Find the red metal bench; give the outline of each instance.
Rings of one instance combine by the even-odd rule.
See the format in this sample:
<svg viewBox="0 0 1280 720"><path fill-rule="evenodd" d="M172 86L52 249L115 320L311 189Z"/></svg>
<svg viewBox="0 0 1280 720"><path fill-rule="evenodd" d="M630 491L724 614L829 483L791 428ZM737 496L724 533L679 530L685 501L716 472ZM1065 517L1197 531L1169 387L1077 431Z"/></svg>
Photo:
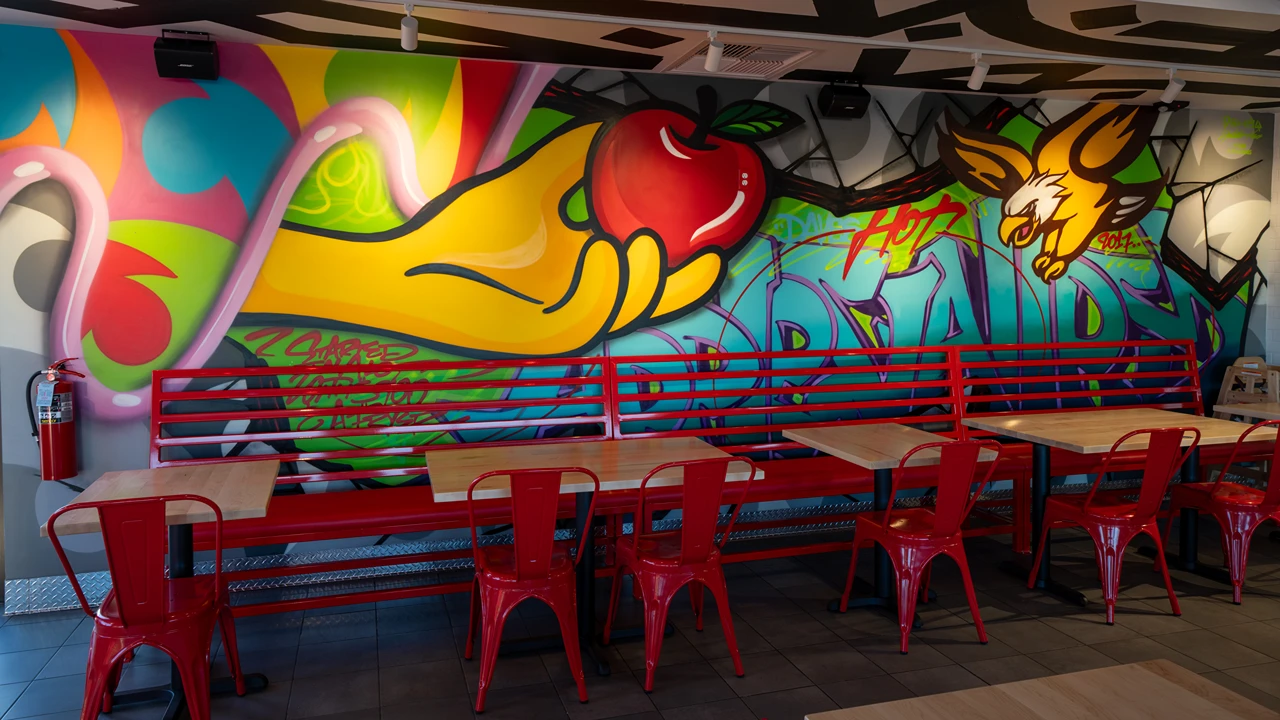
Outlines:
<svg viewBox="0 0 1280 720"><path fill-rule="evenodd" d="M1194 344L1185 340L1145 340L1039 344L970 345L957 347L961 369L962 415L968 418L1012 413L1081 411L1102 408L1149 408L1190 412L1203 416L1203 399ZM1096 469L1100 459L1052 448L1051 455L1055 475L1087 473ZM1201 448L1201 464L1210 465L1225 462L1231 446L1218 445ZM1030 446L1016 443L1008 448L1009 461L1030 467ZM1138 469L1142 451L1122 453L1113 467L1125 470ZM1257 443L1249 457L1259 457L1268 450L1266 443ZM990 434L971 430L972 437Z"/></svg>
<svg viewBox="0 0 1280 720"><path fill-rule="evenodd" d="M598 439L692 435L761 461L765 476L753 489L749 502L862 495L871 491L871 473L786 440L780 433L788 427L898 420L947 436L967 435L959 421L964 413L1004 412L1042 404L1051 409L1135 403L1200 410L1193 350L1185 342L1144 342L972 347L935 347L784 352L236 368L154 373L151 464L156 467L274 457L281 459L280 489L266 518L227 522L225 546L266 549L288 543L373 538L467 527L465 507L433 502L421 452L452 442L473 445L590 441ZM394 580L422 563L465 562L471 551L463 546L417 551L410 545L404 552L380 546L379 553L333 557L333 553L273 555L230 569L225 576L242 590L270 578L340 577L344 573L366 577L356 585L330 595L283 591L257 603L236 605L240 615L466 590L466 577L427 586ZM1015 480L1011 516L993 512L1009 500L988 502L984 522L969 529L971 535L1014 531L1016 547L1026 549L1024 482L1030 462L1015 452L996 478ZM740 521L734 537L766 537L780 527L815 523L831 529L852 519L852 502L801 517L760 515ZM738 560L846 549L847 538L800 542L733 553ZM613 537L635 501L628 493L604 493L598 503ZM510 520L501 500L483 506L483 523L500 526ZM311 493L317 482L350 482L361 491ZM1130 354L1153 353L1162 343L1165 355L1146 356L1132 368ZM572 517L572 501L566 497L560 516ZM907 481L927 485L928 470ZM406 483L403 487L370 489L386 483ZM1177 400L1154 398L1172 392ZM1079 367L1104 368L1081 374Z"/></svg>
<svg viewBox="0 0 1280 720"><path fill-rule="evenodd" d="M156 371L154 375L150 466L163 467L275 457L283 463L268 517L227 523L224 538L226 548L255 547L458 529L469 526L465 503L436 504L426 480L423 450L455 443L494 445L515 442L580 442L606 438L604 363L601 358L535 360L431 362ZM258 562L224 573L230 583L250 586L267 578L356 573L363 570L471 557L470 549L317 559L308 552L277 563ZM237 607L238 615L422 595L420 587L346 591L322 599L302 597ZM497 525L508 523L511 517L504 501L477 503L483 523ZM349 482L359 489L348 492L308 492L327 482ZM469 582L442 583L438 592L465 591ZM572 498L566 498L560 515L573 517ZM198 549L212 541L205 532L196 531Z"/></svg>
<svg viewBox="0 0 1280 720"><path fill-rule="evenodd" d="M785 429L830 425L860 425L890 420L918 426L947 437L960 437L965 431L959 424L958 368L955 353L944 347L898 347L869 349L632 356L613 358L612 426L617 438L697 436L732 454L750 454L764 474L753 485L748 502L763 502L862 495L872 492L872 472L818 452L783 437ZM847 549L847 537L725 555L728 562ZM1016 512L1009 518L986 513L989 523L969 528L969 535L1013 532ZM930 468L910 469L903 487L926 487L932 482ZM847 511L814 517L814 523L828 524L852 521L853 507ZM746 533L761 524L740 518L737 528ZM1026 472L1018 471L1001 479L1021 478Z"/></svg>

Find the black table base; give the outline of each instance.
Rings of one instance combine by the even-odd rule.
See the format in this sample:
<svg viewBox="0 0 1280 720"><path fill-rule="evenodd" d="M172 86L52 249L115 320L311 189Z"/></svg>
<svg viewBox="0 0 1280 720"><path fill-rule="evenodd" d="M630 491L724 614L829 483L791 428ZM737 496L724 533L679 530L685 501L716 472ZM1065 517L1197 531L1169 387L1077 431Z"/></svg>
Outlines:
<svg viewBox="0 0 1280 720"><path fill-rule="evenodd" d="M1089 604L1087 598L1080 592L1051 578L1038 578L1033 587L1049 594L1068 604L1085 607ZM1005 573L1020 580L1025 583L1031 572L1030 564L1014 560L1001 562L999 568Z"/></svg>
<svg viewBox="0 0 1280 720"><path fill-rule="evenodd" d="M577 493L575 497L576 503L575 521L576 537L585 539L582 549L583 556L579 560L577 567L577 593L578 627L580 643L585 654L584 665L593 663L597 675L603 677L611 676L611 668L602 650L596 642L595 621L596 616L594 528L589 517L593 493Z"/></svg>
<svg viewBox="0 0 1280 720"><path fill-rule="evenodd" d="M113 708L122 707L139 704L165 703L166 707L161 717L165 720L175 720L185 711L185 695L181 687L181 680L175 676L171 681L172 685L168 687L159 687L115 693L112 700Z"/></svg>
<svg viewBox="0 0 1280 720"><path fill-rule="evenodd" d="M115 693L112 700L113 708L140 704L165 703L166 708L162 716L163 720L174 720L181 716L186 704L186 698L181 679L175 666L171 671L170 685ZM230 677L212 679L210 686L211 696L222 696L236 694L234 679ZM265 675L259 673L245 674L246 694L258 692L266 689L269 683Z"/></svg>
<svg viewBox="0 0 1280 720"><path fill-rule="evenodd" d="M870 608L883 610L896 621L898 617L898 609L896 597L892 593L888 596L879 596L875 586L856 577L855 581L853 595L848 602L847 609L859 609ZM840 613L840 600L836 599L829 602L828 611L835 613ZM913 616L913 629L922 629L924 624L918 613ZM936 600L936 594L931 590L927 593L931 602Z"/></svg>
<svg viewBox="0 0 1280 720"><path fill-rule="evenodd" d="M1043 533L1046 507L1050 492L1051 468L1049 447L1035 442L1032 446L1031 504L1032 558L1038 553L1042 535L1045 546L1040 566L1033 569L1027 564L1011 560L1000 565L1002 570L1026 582L1034 571L1035 577L1033 587L1044 591L1070 604L1084 606L1089 603L1083 594L1051 579L1051 536Z"/></svg>

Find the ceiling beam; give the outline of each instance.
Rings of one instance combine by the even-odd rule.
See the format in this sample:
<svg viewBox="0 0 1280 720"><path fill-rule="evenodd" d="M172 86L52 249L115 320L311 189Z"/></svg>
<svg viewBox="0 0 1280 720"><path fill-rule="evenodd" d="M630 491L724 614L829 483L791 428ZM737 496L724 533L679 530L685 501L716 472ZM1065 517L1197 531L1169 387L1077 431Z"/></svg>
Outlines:
<svg viewBox="0 0 1280 720"><path fill-rule="evenodd" d="M928 43L917 43L838 35L705 24L642 18L627 18L587 13L538 9L456 0L411 0L416 7L566 21L591 22L610 25L631 24L638 26L705 33L714 30L723 33L772 39L846 44L867 47L954 53L967 57L978 51L987 57L1079 63L1218 74L1280 79L1280 71L1200 64L1165 63L1126 58L1029 50L996 49ZM1247 5L1250 0L1236 0ZM365 3L379 0L360 0Z"/></svg>

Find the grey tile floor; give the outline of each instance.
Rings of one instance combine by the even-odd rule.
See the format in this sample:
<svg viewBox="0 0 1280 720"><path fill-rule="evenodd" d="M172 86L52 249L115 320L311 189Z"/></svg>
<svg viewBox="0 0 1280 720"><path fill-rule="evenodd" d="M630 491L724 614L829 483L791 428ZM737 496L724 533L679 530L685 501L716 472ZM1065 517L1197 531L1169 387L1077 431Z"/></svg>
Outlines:
<svg viewBox="0 0 1280 720"><path fill-rule="evenodd" d="M967 546L991 643L978 645L955 568L941 561L933 576L939 600L921 608L925 626L913 635L909 655L898 654L895 620L877 611L859 610L836 616L825 609L843 582L847 553L730 565L730 601L747 676L735 678L710 601L704 631L696 633L686 598L677 598L670 617L677 630L665 643L653 694L642 692L643 645L635 640L605 650L615 672L607 679L588 674L589 704L579 704L562 652L499 659L484 718L676 720L798 720L806 713L1165 657L1280 712L1280 544L1261 531L1254 541L1244 604L1233 606L1226 588L1189 574L1174 572L1184 614L1174 618L1150 562L1131 552L1125 561L1122 600L1114 627L1104 624L1090 541L1082 535L1056 533L1055 577L1085 592L1094 604L1086 609L1066 605L1025 587L996 568L1011 552L1002 539L973 539ZM252 720L380 720L470 718L478 667L460 658L468 604L465 596L447 596L313 612L247 618L236 623L246 670L265 673L272 681L267 691L243 698L215 698L213 717ZM0 625L0 718L78 719L90 622L77 612L11 617ZM529 603L513 614L505 635L514 638L552 633L556 625L545 607ZM156 652L141 653L122 678L122 688L149 686L167 680L168 666ZM115 720L143 720L160 716L156 706L117 708ZM1218 562L1215 526L1205 522L1201 560ZM638 623L639 606L628 600L619 624ZM212 672L227 674L219 649Z"/></svg>

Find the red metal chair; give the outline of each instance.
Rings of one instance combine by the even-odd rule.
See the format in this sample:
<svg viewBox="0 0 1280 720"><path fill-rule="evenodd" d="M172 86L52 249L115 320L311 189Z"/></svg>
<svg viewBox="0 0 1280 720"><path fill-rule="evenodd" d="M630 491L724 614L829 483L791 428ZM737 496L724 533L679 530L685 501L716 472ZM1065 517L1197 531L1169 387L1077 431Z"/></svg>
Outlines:
<svg viewBox="0 0 1280 720"><path fill-rule="evenodd" d="M756 465L747 459L727 457L666 463L651 470L641 483L630 542L620 538L616 544L617 559L614 568L609 609L603 633L604 643L608 643L619 600L623 570L628 570L639 588L645 611L645 691L651 692L664 634L669 604L679 588L689 585L697 630L702 630L703 588L709 589L715 599L727 645L738 677L744 674L728 605L726 583L721 561L721 551L730 534L757 472ZM683 472L681 529L677 531L651 532L651 511L646 506L648 486L660 473L678 468ZM724 504L729 465L736 462L748 465L751 471L719 541L716 537L720 508ZM665 478L660 478L659 484L672 484Z"/></svg>
<svg viewBox="0 0 1280 720"><path fill-rule="evenodd" d="M96 720L100 708L110 712L110 695L119 679L122 665L140 645L150 645L170 656L179 670L191 720L209 719L210 649L215 622L220 625L230 668L239 695L245 695L244 679L240 666L228 592L221 578L223 517L217 505L203 496L185 494L160 497L117 500L71 504L54 512L47 522L48 535L84 611L95 618L88 659L81 720ZM202 503L212 509L215 516L215 573L183 578L168 578L165 571L166 539L166 504L179 501ZM112 588L94 615L56 534L56 521L67 512L84 509L98 512Z"/></svg>
<svg viewBox="0 0 1280 720"><path fill-rule="evenodd" d="M1174 485L1171 495L1170 514L1164 533L1166 544L1173 520L1184 507L1213 514L1221 529L1224 556L1227 560L1233 591L1233 602L1240 605L1242 598L1242 589L1246 574L1247 555L1253 533L1264 522L1271 520L1280 522L1280 442L1275 443L1271 459L1266 492L1244 485L1224 481L1225 473L1234 463L1239 452L1250 434L1263 427L1280 426L1280 420L1269 420L1252 425L1240 436L1218 478L1213 483L1195 483Z"/></svg>
<svg viewBox="0 0 1280 720"><path fill-rule="evenodd" d="M575 589L575 569L581 560L587 534L578 540L576 556L570 558L573 541L555 542L555 525L563 474L577 473L589 476L595 485L585 528L590 528L600 484L599 477L581 466L488 472L478 477L469 486L467 498L476 573L473 585L465 658L472 659L475 631L482 624L481 666L475 710L482 713L499 651L505 621L511 611L522 602L531 598L540 599L552 609L558 618L570 669L578 688L580 702L588 702L580 652ZM477 485L493 476L508 476L510 480L514 545L482 546L478 543L474 496Z"/></svg>
<svg viewBox="0 0 1280 720"><path fill-rule="evenodd" d="M890 556L897 578L901 652L906 655L917 602L923 593L922 581L933 560L942 553L952 558L959 567L980 642L984 644L988 642L980 615L963 545L962 526L988 482L999 460L1002 446L994 440L961 440L923 444L914 448L903 456L895 473L886 509L860 513L856 516L853 554L846 584L840 603L840 612L846 612L853 586L859 549L869 544L880 544ZM902 474L912 456L921 451L935 448L940 452L939 473L934 507L894 508L894 500ZM985 448L997 454L987 466L986 474L981 480L977 479L980 452Z"/></svg>
<svg viewBox="0 0 1280 720"><path fill-rule="evenodd" d="M1105 458L1095 481L1086 494L1052 496L1047 499L1042 534L1027 587L1033 587L1048 533L1051 528L1079 526L1085 529L1094 540L1106 610L1106 623L1113 624L1124 548L1138 535L1144 533L1154 540L1157 556L1156 565L1162 574L1174 616L1182 614L1170 579L1157 517L1171 479L1200 441L1200 432L1195 427L1135 430L1115 442ZM1123 444L1138 435L1150 435L1138 501L1133 502L1114 492L1098 493L1098 488ZM1179 455L1181 445L1187 432L1193 435L1191 444Z"/></svg>

